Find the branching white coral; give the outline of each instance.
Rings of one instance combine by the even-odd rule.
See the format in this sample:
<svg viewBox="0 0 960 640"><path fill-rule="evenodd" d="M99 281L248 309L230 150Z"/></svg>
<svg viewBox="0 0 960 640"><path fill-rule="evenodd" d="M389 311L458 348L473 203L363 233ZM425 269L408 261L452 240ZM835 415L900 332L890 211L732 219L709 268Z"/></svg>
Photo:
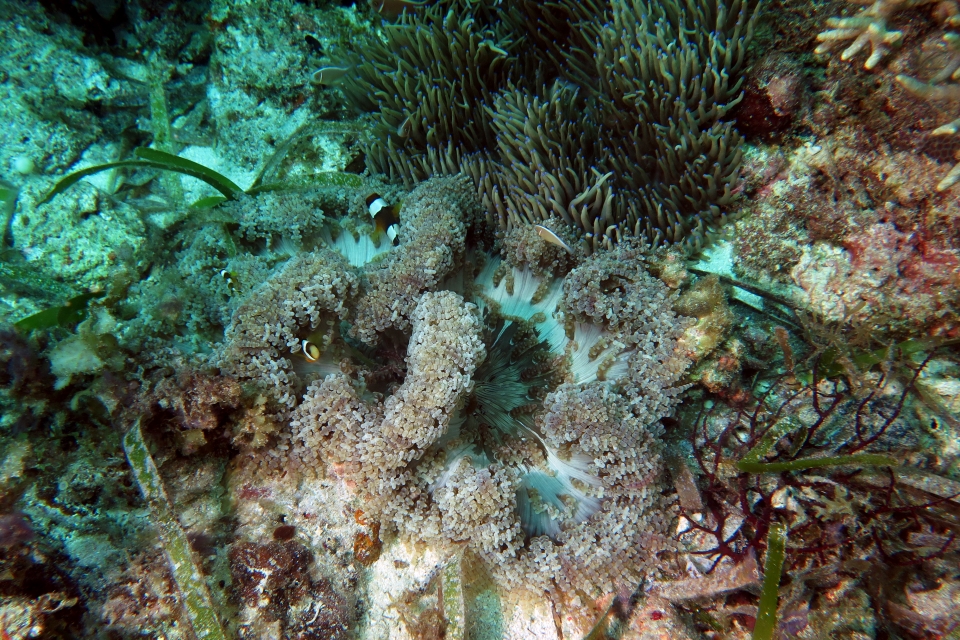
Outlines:
<svg viewBox="0 0 960 640"><path fill-rule="evenodd" d="M930 79L930 84L938 84L947 80L960 81L960 34L950 32L943 35L942 39L945 44L947 49L951 54L944 65L943 69Z"/></svg>
<svg viewBox="0 0 960 640"><path fill-rule="evenodd" d="M854 41L841 52L841 60L848 61L868 46L871 52L863 66L869 70L873 69L888 52L890 47L901 42L903 35L902 31L888 29L887 21L898 11L932 3L937 0L858 0L850 0L858 4L869 4L869 6L855 16L843 18L836 17L828 19L826 23L830 29L819 34L816 39L821 43L814 51L819 54L827 53L840 43L852 40ZM946 22L952 25L960 25L960 16L954 3L947 1L937 2L947 17Z"/></svg>
<svg viewBox="0 0 960 640"><path fill-rule="evenodd" d="M828 19L827 24L831 29L820 33L816 39L821 43L814 51L819 54L827 53L839 43L854 40L841 53L841 60L849 60L869 45L870 53L864 65L867 70L873 69L888 52L891 46L901 43L903 32L887 28L887 21L898 11L930 4L936 4L938 14L942 16L945 24L949 26L960 26L960 7L955 0L866 0L850 0L856 3L870 5L854 17ZM898 75L896 79L905 88L916 96L933 101L960 102L960 84L940 84L948 79L956 81L960 80L960 34L948 33L942 38L953 55L939 72L926 83L905 75ZM941 179L937 186L937 191L945 191L960 181L960 162ZM930 132L936 136L956 135L960 128L960 117Z"/></svg>
<svg viewBox="0 0 960 640"><path fill-rule="evenodd" d="M960 109L960 83L937 84L949 78L956 80L960 79L960 35L954 34L948 34L943 37L949 48L956 54L940 72L932 78L930 83L925 83L906 75L898 75L896 79L907 91L920 98L934 102L945 102L954 105L954 109ZM938 191L946 191L960 181L960 163L957 163L941 180L936 187ZM934 136L949 136L956 135L960 129L960 116L952 121L940 126L929 133Z"/></svg>

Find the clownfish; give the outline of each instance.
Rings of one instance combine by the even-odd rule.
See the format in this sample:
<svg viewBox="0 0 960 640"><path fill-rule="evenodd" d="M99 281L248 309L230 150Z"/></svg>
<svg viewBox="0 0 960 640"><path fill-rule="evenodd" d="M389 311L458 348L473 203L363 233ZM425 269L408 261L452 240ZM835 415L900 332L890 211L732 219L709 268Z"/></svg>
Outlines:
<svg viewBox="0 0 960 640"><path fill-rule="evenodd" d="M323 352L317 344L309 340L303 339L301 344L301 348L304 358L309 362L313 363L318 362L323 353Z"/></svg>
<svg viewBox="0 0 960 640"><path fill-rule="evenodd" d="M224 269L219 272L219 274L224 280L231 295L236 295L238 288L238 279L236 273Z"/></svg>
<svg viewBox="0 0 960 640"><path fill-rule="evenodd" d="M336 329L331 327L326 330L319 329L300 341L299 349L293 351L290 363L294 372L302 376L312 376L317 375L324 376L340 371L340 364L341 350L337 348L334 342Z"/></svg>
<svg viewBox="0 0 960 640"><path fill-rule="evenodd" d="M297 357L291 358L291 365L294 372L305 377L316 375L323 377L332 373L340 372L339 362L334 351L332 353L328 347L325 351L324 343L320 341L314 341L309 338L301 341L300 349L292 354Z"/></svg>
<svg viewBox="0 0 960 640"><path fill-rule="evenodd" d="M374 222L375 227L374 238L385 235L395 247L399 244L398 236L400 219L399 214L400 205L388 205L384 199L377 193L371 193L365 200L369 213Z"/></svg>

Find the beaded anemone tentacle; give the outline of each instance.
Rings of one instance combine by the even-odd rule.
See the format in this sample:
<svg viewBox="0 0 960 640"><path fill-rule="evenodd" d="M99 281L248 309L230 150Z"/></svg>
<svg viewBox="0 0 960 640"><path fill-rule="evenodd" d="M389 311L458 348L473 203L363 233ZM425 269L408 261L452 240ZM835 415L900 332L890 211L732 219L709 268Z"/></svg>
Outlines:
<svg viewBox="0 0 960 640"><path fill-rule="evenodd" d="M688 363L677 342L688 322L676 316L666 286L644 272L635 241L625 241L612 252L596 254L561 277L489 257L480 272L459 262L463 271L410 296L417 303L409 314L411 335L397 323L378 331L378 317L356 312L352 333L379 335L363 359L356 357L339 372L314 381L293 416L290 453L294 466L324 464L362 497L365 513L399 535L440 544L452 541L470 545L504 586L570 594L609 591L615 583L637 586L656 562L656 554L672 548L668 533L671 511L658 487L663 475L659 449L660 418L670 413L677 402L677 383ZM407 344L406 371L394 384L370 389L365 371L377 369L377 360L393 350L388 344ZM437 201L435 194L420 188L410 207ZM434 189L460 187L448 180L433 180ZM371 293L372 283L365 283L355 306ZM465 295L442 290L449 285Z"/></svg>

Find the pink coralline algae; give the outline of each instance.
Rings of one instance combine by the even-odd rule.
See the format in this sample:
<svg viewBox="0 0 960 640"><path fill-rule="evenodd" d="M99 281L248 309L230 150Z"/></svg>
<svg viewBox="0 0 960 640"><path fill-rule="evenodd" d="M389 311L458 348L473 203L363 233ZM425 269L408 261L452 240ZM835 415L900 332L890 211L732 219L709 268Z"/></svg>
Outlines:
<svg viewBox="0 0 960 640"><path fill-rule="evenodd" d="M890 223L876 223L843 238L843 246L847 251L827 250L805 255L793 271L794 280L804 290L809 306L826 319L837 321L852 313L859 320L884 316L895 319L897 328L912 330L924 330L931 335L954 336L960 332L960 320L957 315L957 291L960 286L960 253L957 249L940 247L925 239L918 233L904 233Z"/></svg>

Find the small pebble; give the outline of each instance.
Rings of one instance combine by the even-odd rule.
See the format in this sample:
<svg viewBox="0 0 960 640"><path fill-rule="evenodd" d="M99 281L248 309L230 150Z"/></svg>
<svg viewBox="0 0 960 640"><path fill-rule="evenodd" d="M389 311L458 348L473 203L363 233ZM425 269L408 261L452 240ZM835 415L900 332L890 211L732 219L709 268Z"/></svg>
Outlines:
<svg viewBox="0 0 960 640"><path fill-rule="evenodd" d="M28 157L20 156L13 159L13 170L20 175L29 175L34 173L35 169L35 163Z"/></svg>

